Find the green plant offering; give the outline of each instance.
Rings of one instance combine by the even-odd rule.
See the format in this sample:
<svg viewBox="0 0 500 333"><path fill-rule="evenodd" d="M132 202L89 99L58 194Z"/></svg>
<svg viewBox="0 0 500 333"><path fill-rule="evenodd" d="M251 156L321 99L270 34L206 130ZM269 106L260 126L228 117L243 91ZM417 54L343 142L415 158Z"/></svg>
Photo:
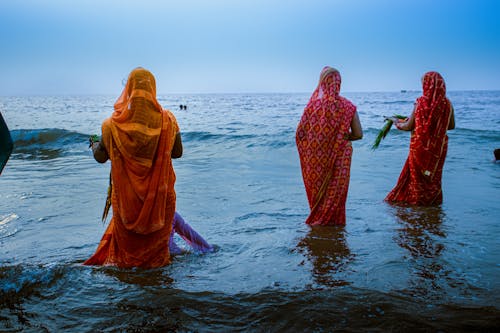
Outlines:
<svg viewBox="0 0 500 333"><path fill-rule="evenodd" d="M93 146L91 145L95 142L99 142L101 139L98 135L94 134L89 137L89 148Z"/></svg>
<svg viewBox="0 0 500 333"><path fill-rule="evenodd" d="M376 138L374 143L371 148L373 150L377 149L382 139L384 139L390 130L393 124L393 120L389 118L386 118L383 126L379 132ZM407 117L401 115L395 114L392 118L402 119L406 119Z"/></svg>

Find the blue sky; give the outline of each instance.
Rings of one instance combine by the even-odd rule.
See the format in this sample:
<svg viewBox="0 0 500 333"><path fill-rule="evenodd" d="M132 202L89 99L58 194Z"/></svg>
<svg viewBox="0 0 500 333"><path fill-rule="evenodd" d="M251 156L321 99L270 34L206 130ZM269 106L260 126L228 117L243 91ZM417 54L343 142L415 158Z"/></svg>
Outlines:
<svg viewBox="0 0 500 333"><path fill-rule="evenodd" d="M150 69L157 77L158 93L262 92L311 92L315 86L321 69L326 64L340 69L343 79L342 91L398 91L402 89L420 89L420 76L430 69L443 73L449 90L500 89L500 0L334 0L328 1L220 0L142 1L114 0L1 0L0 5L0 95L59 94L119 94L123 80L133 68L140 66Z"/></svg>

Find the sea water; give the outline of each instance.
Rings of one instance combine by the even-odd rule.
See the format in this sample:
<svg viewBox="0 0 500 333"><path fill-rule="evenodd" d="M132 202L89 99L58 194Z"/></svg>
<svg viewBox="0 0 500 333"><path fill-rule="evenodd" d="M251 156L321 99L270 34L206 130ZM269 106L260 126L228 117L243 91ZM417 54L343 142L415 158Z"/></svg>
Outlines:
<svg viewBox="0 0 500 333"><path fill-rule="evenodd" d="M311 229L304 222L309 212L295 142L295 130L310 94L225 94L161 95L158 102L175 113L182 132L184 155L173 163L176 172L177 211L218 250L205 255L190 251L174 258L171 266L150 270L82 266L82 262L94 252L106 227L101 221L111 165L96 163L88 147L88 136L100 133L101 122L111 114L116 96L68 96L0 97L0 110L12 133L15 149L0 178L0 331L136 331L298 331L398 331L408 329L430 331L488 330L500 326L500 164L493 163L493 150L500 147L500 91L449 92L449 97L455 108L456 129L449 131L449 147L443 174L444 204L429 208L390 206L382 200L396 183L408 153L410 133L392 130L376 151L370 149L386 115L411 113L419 91L382 93L345 93L356 104L364 132L364 139L354 142L346 226ZM179 110L179 104L187 104L187 110Z"/></svg>

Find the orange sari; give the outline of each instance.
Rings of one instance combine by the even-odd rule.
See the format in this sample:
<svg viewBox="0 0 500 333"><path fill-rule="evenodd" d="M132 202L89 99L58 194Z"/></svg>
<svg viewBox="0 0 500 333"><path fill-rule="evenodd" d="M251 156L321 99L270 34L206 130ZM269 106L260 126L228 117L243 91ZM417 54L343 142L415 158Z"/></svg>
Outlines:
<svg viewBox="0 0 500 333"><path fill-rule="evenodd" d="M304 183L311 212L306 221L310 225L345 225L346 221L345 208L349 184L352 149L351 143L347 138L350 132L350 126L357 108L348 100L339 95L341 81L340 72L330 67L325 67L320 76L320 81L305 109L296 131L296 142L299 155Z"/></svg>
<svg viewBox="0 0 500 333"><path fill-rule="evenodd" d="M451 110L451 104L446 95L445 81L438 72L429 72L424 75L423 82L423 95L417 99L414 113L415 119L415 126L411 138L409 155L398 180L397 184L384 200L389 202L427 206L441 204L443 199L441 183L443 168L447 152L448 141L447 130L450 122Z"/></svg>
<svg viewBox="0 0 500 333"><path fill-rule="evenodd" d="M111 163L112 192L111 197L113 216L94 255L86 261L84 265L114 265L120 267L132 267L153 268L170 264L169 241L175 209L176 196L174 188L175 175L170 155L179 129L176 119L170 111L164 110L156 100L156 86L154 76L147 70L139 68L132 71L124 89L114 106L114 114L102 124L102 141L108 153Z"/></svg>

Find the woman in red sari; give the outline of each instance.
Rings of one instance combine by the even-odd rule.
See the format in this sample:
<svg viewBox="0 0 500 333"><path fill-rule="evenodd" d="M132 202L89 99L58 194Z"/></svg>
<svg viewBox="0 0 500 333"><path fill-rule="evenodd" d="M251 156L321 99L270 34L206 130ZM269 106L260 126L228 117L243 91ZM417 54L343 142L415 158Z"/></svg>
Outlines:
<svg viewBox="0 0 500 333"><path fill-rule="evenodd" d="M409 154L396 186L387 196L385 200L392 203L399 203L426 206L441 204L443 199L441 185L442 172L446 156L448 143L447 130L455 128L454 114L452 104L446 96L445 81L438 72L427 72L422 79L423 89L423 95L417 99L411 116L404 121L400 122L395 121L396 127L401 130L412 131Z"/></svg>
<svg viewBox="0 0 500 333"><path fill-rule="evenodd" d="M341 82L341 77L339 71L327 66L321 72L318 85L305 108L296 132L296 140L307 197L311 212L306 221L310 225L346 225L345 207L349 183L352 151L351 141L362 139L362 130L356 108L350 101L339 95Z"/></svg>

